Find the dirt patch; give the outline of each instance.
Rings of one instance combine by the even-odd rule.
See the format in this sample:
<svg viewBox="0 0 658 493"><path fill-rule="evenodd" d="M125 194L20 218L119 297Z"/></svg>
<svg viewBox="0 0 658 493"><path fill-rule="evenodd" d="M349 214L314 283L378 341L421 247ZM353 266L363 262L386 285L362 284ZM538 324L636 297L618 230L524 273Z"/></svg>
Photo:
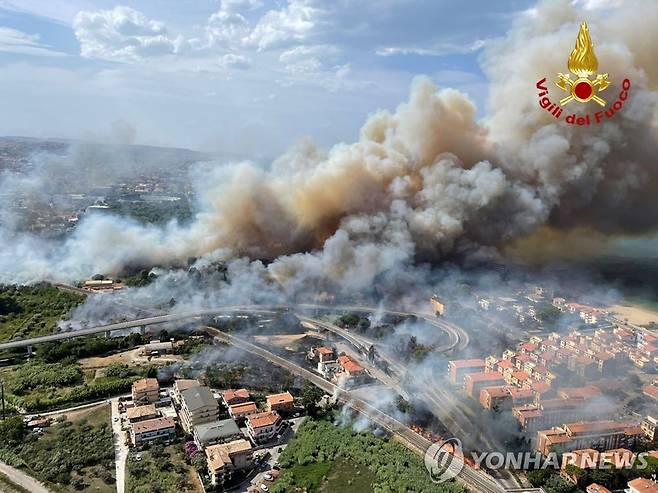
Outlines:
<svg viewBox="0 0 658 493"><path fill-rule="evenodd" d="M658 312L649 309L634 305L614 305L609 307L608 308L609 312L622 320L627 320L631 323L637 325L647 325L653 322L658 322Z"/></svg>
<svg viewBox="0 0 658 493"><path fill-rule="evenodd" d="M183 356L177 355L165 355L151 358L140 355L142 348L138 347L133 349L118 353L109 356L84 358L79 361L83 369L97 369L104 368L113 363L117 363L129 365L144 365L148 364L161 365L165 365L174 362L180 362L184 361Z"/></svg>

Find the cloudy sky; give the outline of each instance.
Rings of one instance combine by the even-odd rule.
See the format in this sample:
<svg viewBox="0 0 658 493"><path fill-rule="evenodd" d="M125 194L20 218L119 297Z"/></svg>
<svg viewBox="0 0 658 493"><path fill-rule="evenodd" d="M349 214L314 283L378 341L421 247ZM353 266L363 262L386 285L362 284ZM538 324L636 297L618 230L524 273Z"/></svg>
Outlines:
<svg viewBox="0 0 658 493"><path fill-rule="evenodd" d="M365 116L379 108L393 108L406 98L412 78L419 74L429 75L441 86L462 89L482 108L488 84L477 63L481 51L491 40L505 33L516 14L533 6L526 0L469 1L427 0L138 0L118 4L113 0L0 0L0 135L16 135L128 140L137 143L186 147L267 158L277 154L298 138L308 136L324 146L355 138Z"/></svg>

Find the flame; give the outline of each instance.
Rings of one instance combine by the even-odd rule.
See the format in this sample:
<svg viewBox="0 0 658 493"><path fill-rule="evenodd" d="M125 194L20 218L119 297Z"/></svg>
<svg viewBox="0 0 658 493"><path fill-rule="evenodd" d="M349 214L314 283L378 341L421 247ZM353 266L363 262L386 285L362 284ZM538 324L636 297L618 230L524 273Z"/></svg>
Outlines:
<svg viewBox="0 0 658 493"><path fill-rule="evenodd" d="M568 60L568 69L574 74L580 77L587 77L598 69L598 61L594 52L593 44L589 34L587 25L584 21L580 27L575 46Z"/></svg>

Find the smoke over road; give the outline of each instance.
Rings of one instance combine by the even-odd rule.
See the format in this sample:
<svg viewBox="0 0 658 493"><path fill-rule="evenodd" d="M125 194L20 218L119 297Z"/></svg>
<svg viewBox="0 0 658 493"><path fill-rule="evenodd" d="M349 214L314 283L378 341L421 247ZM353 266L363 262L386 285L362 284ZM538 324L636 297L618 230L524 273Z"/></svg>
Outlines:
<svg viewBox="0 0 658 493"><path fill-rule="evenodd" d="M658 68L652 55L658 45L658 5L638 2L609 10L580 12L569 1L548 1L518 18L508 34L487 48L480 61L490 81L490 101L486 118L478 122L475 105L459 91L437 88L428 78L418 78L412 85L409 100L392 112L380 111L370 116L362 127L358 141L322 151L305 141L296 145L265 169L249 162L218 166L197 176L198 212L192 224L150 228L118 217L91 217L84 220L64 243L48 243L6 230L0 240L0 270L3 280L28 281L43 278L70 280L101 272L116 272L133 265L181 265L191 256L225 259L244 257L269 261L258 267L293 290L324 280L350 290L362 289L383 273L403 270L420 261L435 261L454 255L492 258L520 239L531 237L538 229L562 232L578 227L608 235L650 232L658 225L658 201L654 200L658 179L657 100ZM555 120L537 106L535 81L564 71L581 20L588 20L601 69L609 73L612 84L606 92L613 101L624 77L633 80L632 95L614 119L589 127L574 127Z"/></svg>

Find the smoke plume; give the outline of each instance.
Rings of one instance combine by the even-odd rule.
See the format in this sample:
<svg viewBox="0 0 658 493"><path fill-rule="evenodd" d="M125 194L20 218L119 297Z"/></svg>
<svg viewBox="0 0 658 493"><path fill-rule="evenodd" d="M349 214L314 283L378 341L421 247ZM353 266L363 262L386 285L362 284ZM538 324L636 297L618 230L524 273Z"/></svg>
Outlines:
<svg viewBox="0 0 658 493"><path fill-rule="evenodd" d="M428 78L420 77L412 84L409 100L392 112L380 110L367 119L356 142L339 144L324 153L307 140L296 145L266 168L247 162L218 166L197 175L198 210L192 225L171 223L164 228L144 226L118 217L93 217L83 220L71 237L61 243L50 244L5 230L1 241L0 272L13 280L29 281L40 278L69 280L100 272L116 272L133 265L182 265L189 256L229 259L242 257L265 260L268 274L285 285L300 288L321 279L345 289L362 289L384 273L424 261L436 261L454 255L490 258L520 238L527 238L544 225L560 233L578 227L605 235L646 233L658 225L658 201L654 200L658 179L656 127L658 70L652 53L658 44L658 5L640 1L607 11L579 11L570 1L547 1L520 16L506 37L490 44L480 60L491 85L487 117L478 122L475 105L457 90L437 88ZM625 77L633 81L629 98L613 119L587 127L566 125L538 107L535 82L546 76L549 85L558 72L564 72L581 20L589 24L601 70L609 73L612 84L604 94L613 102ZM592 113L596 104L581 109L573 102L569 110ZM559 91L551 86L551 99L559 99Z"/></svg>

